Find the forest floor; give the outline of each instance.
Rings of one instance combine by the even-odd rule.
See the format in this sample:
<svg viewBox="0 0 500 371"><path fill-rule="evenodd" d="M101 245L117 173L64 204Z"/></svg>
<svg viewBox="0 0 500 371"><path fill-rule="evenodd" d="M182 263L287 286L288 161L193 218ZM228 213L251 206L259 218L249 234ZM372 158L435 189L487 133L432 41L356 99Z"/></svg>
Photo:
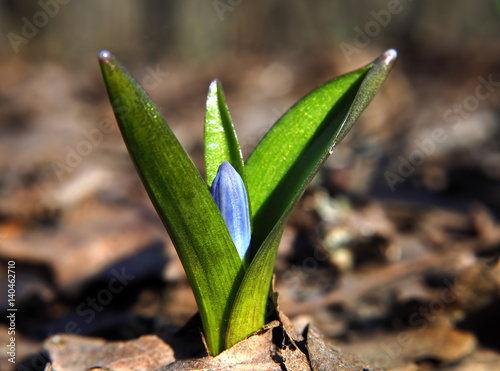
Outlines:
<svg viewBox="0 0 500 371"><path fill-rule="evenodd" d="M394 370L500 370L500 191L500 121L499 64L486 58L469 60L465 55L425 57L403 54L381 91L357 125L324 166L298 205L283 236L275 269L275 284L281 310L298 330L310 323L333 345L375 367ZM55 371L87 369L90 365L71 364L74 353L55 351L53 335L87 337L92 346L102 347L109 342L134 341L142 336L155 334L166 342L198 312L194 298L176 253L140 182L117 129L98 69L76 71L48 62L36 66L19 60L0 65L0 287L7 287L9 261L14 261L16 274L15 317L15 367L5 351L0 354L0 370L42 370L49 358L61 367ZM198 168L202 171L202 129L205 95L211 78L221 78L245 157L276 119L299 98L325 80L363 65L334 64L327 55L314 61L284 56L277 62L254 56L227 62L202 73L191 66L162 62L145 70L131 69L159 106ZM1 300L0 342L3 350L10 340L7 301ZM155 85L147 75L158 66L165 70ZM164 365L159 357L152 369ZM121 282L113 289L109 282Z"/></svg>

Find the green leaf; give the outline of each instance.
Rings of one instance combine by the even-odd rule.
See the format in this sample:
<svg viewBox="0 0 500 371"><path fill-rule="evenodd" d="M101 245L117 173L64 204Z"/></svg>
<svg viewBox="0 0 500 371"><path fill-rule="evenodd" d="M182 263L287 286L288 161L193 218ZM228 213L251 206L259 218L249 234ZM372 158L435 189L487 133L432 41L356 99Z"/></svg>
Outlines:
<svg viewBox="0 0 500 371"><path fill-rule="evenodd" d="M254 212L254 232L252 236L252 245L260 247L254 257L238 292L231 315L225 346L230 346L241 340L265 324L265 305L267 301L272 274L280 238L295 204L330 153L332 148L340 142L378 90L392 67L396 56L395 51L390 50L369 65L335 79L318 88L305 97L281 117L259 144L246 162L249 190Z"/></svg>
<svg viewBox="0 0 500 371"><path fill-rule="evenodd" d="M236 298L229 322L226 340L226 348L230 348L238 342L247 337L266 323L266 312L267 298L271 283L275 260L280 240L289 217L284 217L278 224L269 235L253 259L242 282Z"/></svg>
<svg viewBox="0 0 500 371"><path fill-rule="evenodd" d="M151 200L166 228L171 238L186 272L195 296L201 316L209 349L214 356L224 349L225 335L232 304L244 273L243 266L224 221L205 183L181 145L147 94L108 51L100 51L99 58L101 69L107 89L122 135L138 172Z"/></svg>
<svg viewBox="0 0 500 371"><path fill-rule="evenodd" d="M225 161L229 162L242 178L246 187L247 184L246 174L242 154L237 137L225 100L221 84L217 79L210 84L207 99L204 132L204 149L206 176L207 186L211 185L217 173L218 167Z"/></svg>
<svg viewBox="0 0 500 371"><path fill-rule="evenodd" d="M247 174L248 190L253 216L252 250L254 254L290 205L293 205L302 193L316 171L329 155L329 150L343 138L377 91L390 70L395 59L395 51L391 50L384 54L372 63L362 68L334 79L311 92L297 103L280 118L256 147L246 162L245 167Z"/></svg>
<svg viewBox="0 0 500 371"><path fill-rule="evenodd" d="M216 79L211 82L208 93L206 105L206 110L204 130L204 154L207 186L211 186L215 178L219 167L223 161L228 161L240 175L243 181L246 190L248 190L247 178L242 153L233 123L226 104L222 87L220 82ZM250 226L252 229L252 211L248 193L247 191L248 206L250 213ZM244 264L246 267L248 259L245 258ZM246 255L250 259L250 253Z"/></svg>

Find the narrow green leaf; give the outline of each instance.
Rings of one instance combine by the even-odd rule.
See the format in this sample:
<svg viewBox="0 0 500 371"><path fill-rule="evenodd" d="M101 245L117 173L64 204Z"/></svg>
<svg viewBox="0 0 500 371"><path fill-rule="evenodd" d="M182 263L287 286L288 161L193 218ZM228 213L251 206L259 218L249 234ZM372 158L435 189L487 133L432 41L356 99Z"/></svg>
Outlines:
<svg viewBox="0 0 500 371"><path fill-rule="evenodd" d="M247 184L246 174L242 154L234 127L225 101L221 84L217 79L210 84L207 99L204 132L204 149L206 176L207 186L211 185L217 173L218 167L225 161L229 162L242 178L246 187Z"/></svg>
<svg viewBox="0 0 500 371"><path fill-rule="evenodd" d="M216 355L224 349L224 340L232 304L244 273L241 261L222 217L207 187L197 170L179 142L147 94L109 52L102 50L99 54L100 66L111 102L123 137L138 172L150 198L166 228L176 249L188 277L196 299L203 323L207 343L212 354Z"/></svg>
<svg viewBox="0 0 500 371"><path fill-rule="evenodd" d="M238 342L252 334L266 323L266 311L267 299L271 283L275 260L280 240L288 219L286 216L275 227L264 242L252 261L246 273L235 300L229 323L226 340L226 348L230 348Z"/></svg>
<svg viewBox="0 0 500 371"><path fill-rule="evenodd" d="M252 243L263 241L251 262L237 295L231 315L225 346L232 346L265 324L265 307L280 238L295 204L330 153L333 145L339 143L374 95L392 67L396 56L395 51L388 51L370 65L333 80L307 95L286 113L271 129L254 151L247 161L246 165L254 215L254 232L252 236Z"/></svg>
<svg viewBox="0 0 500 371"><path fill-rule="evenodd" d="M387 75L395 59L395 51L388 51L372 63L362 68L334 79L313 91L298 102L279 119L257 146L247 160L245 166L247 174L248 190L253 216L252 255L257 250L288 207L296 201L307 185L311 175L327 157L332 146L343 138L376 92Z"/></svg>
<svg viewBox="0 0 500 371"><path fill-rule="evenodd" d="M246 173L241 150L234 126L227 107L224 96L221 83L216 79L211 82L208 93L206 105L206 110L204 130L204 154L207 185L211 186L213 181L216 177L219 166L225 161L229 162L240 175L242 179L246 189L248 189ZM252 215L250 202L248 203L250 222L250 227L252 227ZM251 254L247 254L243 264L246 266ZM247 193L247 199L249 199L248 192Z"/></svg>
<svg viewBox="0 0 500 371"><path fill-rule="evenodd" d="M385 80L393 65L397 56L395 49L390 49L383 54L371 64L371 67L361 85L352 104L348 114L332 144L332 149L339 144L352 127L359 117L378 91Z"/></svg>

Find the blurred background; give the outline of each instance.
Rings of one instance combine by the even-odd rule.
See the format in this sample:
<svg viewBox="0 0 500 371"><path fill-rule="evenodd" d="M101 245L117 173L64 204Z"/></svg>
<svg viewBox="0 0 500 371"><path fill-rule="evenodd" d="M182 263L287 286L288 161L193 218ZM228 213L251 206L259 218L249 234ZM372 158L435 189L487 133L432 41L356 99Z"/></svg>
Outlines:
<svg viewBox="0 0 500 371"><path fill-rule="evenodd" d="M397 49L399 57L383 88L313 182L296 211L282 241L276 272L282 308L298 328L312 322L330 341L380 367L407 370L476 370L493 369L500 364L498 312L500 308L500 227L500 128L500 2L382 0L360 1L247 1L243 0L179 1L95 1L45 0L26 2L1 0L0 9L0 294L6 298L8 260L16 263L16 364L19 369L42 370L49 356L42 344L54 333L69 333L122 341L154 332L166 340L196 313L196 306L177 256L139 181L116 126L97 64L97 52L102 49L110 50L147 90L203 175L203 124L206 93L211 79L220 78L245 158L270 127L297 100L327 80L365 65L390 48ZM8 344L7 301L1 300L0 337L2 344ZM110 293L109 281L121 274L123 286L119 293ZM2 353L0 369L15 369ZM454 287L452 298L444 300L443 292Z"/></svg>

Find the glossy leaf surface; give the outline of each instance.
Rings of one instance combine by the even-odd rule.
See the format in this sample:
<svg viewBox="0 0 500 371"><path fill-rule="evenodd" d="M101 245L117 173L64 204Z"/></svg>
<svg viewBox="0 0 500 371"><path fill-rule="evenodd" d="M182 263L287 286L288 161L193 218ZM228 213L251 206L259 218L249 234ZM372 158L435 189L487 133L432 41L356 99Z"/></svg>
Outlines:
<svg viewBox="0 0 500 371"><path fill-rule="evenodd" d="M103 51L98 54L101 69L110 99L125 143L148 194L171 238L186 272L196 299L204 327L207 344L213 355L220 353L224 348L225 334L231 307L244 273L243 266L224 221L204 181L179 142L147 94L109 52Z"/></svg>
<svg viewBox="0 0 500 371"><path fill-rule="evenodd" d="M248 186L253 213L254 231L252 235L252 245L255 250L253 259L239 290L232 312L225 346L230 346L260 328L265 323L265 309L279 241L294 206L323 163L349 130L376 93L387 76L396 58L396 51L389 50L368 66L339 77L318 88L302 99L281 117L254 150L246 163Z"/></svg>
<svg viewBox="0 0 500 371"><path fill-rule="evenodd" d="M219 167L223 161L229 162L241 176L245 185L247 183L242 154L236 134L225 100L221 84L218 80L214 80L210 85L207 99L204 132L204 153L207 185L211 186Z"/></svg>
<svg viewBox="0 0 500 371"><path fill-rule="evenodd" d="M387 75L395 59L395 51L390 50L367 66L329 81L304 97L282 116L259 143L245 163L249 196L252 212L254 232L252 236L252 248L254 254L275 225L284 214L289 205L293 204L304 189L310 176L321 163L328 157L330 148L341 140L374 95Z"/></svg>

